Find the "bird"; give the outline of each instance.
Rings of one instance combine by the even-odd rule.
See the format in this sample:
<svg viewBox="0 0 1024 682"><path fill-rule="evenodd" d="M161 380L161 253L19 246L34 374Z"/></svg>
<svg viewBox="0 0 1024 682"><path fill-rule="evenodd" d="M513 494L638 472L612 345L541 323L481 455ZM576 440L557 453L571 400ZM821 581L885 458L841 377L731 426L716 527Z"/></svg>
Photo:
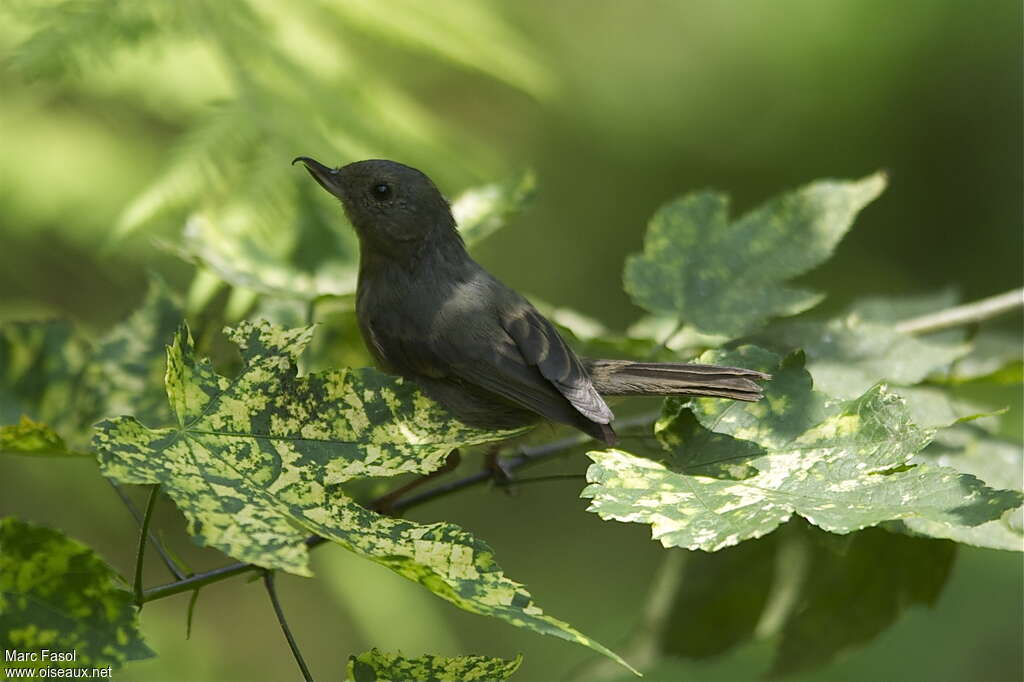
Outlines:
<svg viewBox="0 0 1024 682"><path fill-rule="evenodd" d="M322 188L339 200L359 240L359 261L356 300L358 326L366 346L380 370L412 380L427 396L446 407L464 424L483 429L517 429L546 420L571 426L608 445L617 444L612 412L604 397L639 395L685 395L756 401L763 397L760 382L771 378L765 373L742 368L675 362L649 362L578 357L551 323L527 299L489 273L468 254L447 201L429 176L414 168L385 158L363 160L331 168L307 156L298 156L291 164L301 163Z"/></svg>

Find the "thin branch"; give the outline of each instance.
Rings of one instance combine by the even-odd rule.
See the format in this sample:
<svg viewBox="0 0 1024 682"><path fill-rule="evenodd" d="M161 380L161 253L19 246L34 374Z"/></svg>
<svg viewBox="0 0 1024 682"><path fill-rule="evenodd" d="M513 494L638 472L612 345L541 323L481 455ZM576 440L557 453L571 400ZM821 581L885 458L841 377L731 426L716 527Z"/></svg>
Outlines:
<svg viewBox="0 0 1024 682"><path fill-rule="evenodd" d="M150 494L140 528L140 534L136 562L133 589L135 599L135 603L141 607L143 603L143 574L145 550L149 536L149 528L150 522L159 492L160 484L154 484L151 489Z"/></svg>
<svg viewBox="0 0 1024 682"><path fill-rule="evenodd" d="M997 295L937 312L906 320L896 325L898 331L908 334L926 334L972 323L980 322L1024 307L1024 287Z"/></svg>
<svg viewBox="0 0 1024 682"><path fill-rule="evenodd" d="M174 560L157 537L150 531L147 536L168 570L177 581L185 578L186 574L181 571ZM134 504L130 498L120 486L111 479L106 479L118 495L134 518L137 524L141 526L143 522L143 518L142 514Z"/></svg>
<svg viewBox="0 0 1024 682"><path fill-rule="evenodd" d="M251 563L237 562L219 568L195 574L174 582L148 589L143 592L142 602L145 603L188 591L238 575L261 569L262 568Z"/></svg>
<svg viewBox="0 0 1024 682"><path fill-rule="evenodd" d="M142 597L143 602L153 601L191 590L235 576L265 568L250 563L238 562L216 569L192 575L177 581L145 590ZM516 454L506 458L502 468L510 472L536 464L564 453L591 440L585 434L578 434L536 446L520 448ZM391 511L395 514L446 496L462 489L482 484L494 479L494 471L487 469L398 500L391 505ZM615 427L623 430L652 424L659 413L648 413L639 416L621 420ZM304 540L307 548L312 549L328 542L326 538L313 535Z"/></svg>
<svg viewBox="0 0 1024 682"><path fill-rule="evenodd" d="M291 632L278 599L274 582L274 572L267 570L264 574L264 583L274 609L276 616L295 659L302 673L305 682L313 682L313 678L303 658L296 642Z"/></svg>

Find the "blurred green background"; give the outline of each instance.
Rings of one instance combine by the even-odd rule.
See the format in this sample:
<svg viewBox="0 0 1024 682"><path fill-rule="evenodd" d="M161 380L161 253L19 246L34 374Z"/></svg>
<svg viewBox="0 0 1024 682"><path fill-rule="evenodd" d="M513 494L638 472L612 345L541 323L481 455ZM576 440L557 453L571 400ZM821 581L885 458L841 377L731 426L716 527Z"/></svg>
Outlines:
<svg viewBox="0 0 1024 682"><path fill-rule="evenodd" d="M305 195L309 179L287 163L301 153L334 164L377 155L407 162L432 175L447 194L535 168L539 192L532 208L474 249L479 260L508 284L540 299L579 310L621 330L640 315L620 287L623 259L640 248L646 221L660 203L687 191L713 186L731 193L739 212L782 190L822 177L859 177L884 167L891 187L863 214L830 263L803 279L829 294L825 311L869 294L909 294L954 287L966 301L1019 286L1022 278L1022 8L1018 1L905 0L616 2L609 0L414 3L332 2L140 3L9 2L0 22L0 320L64 316L99 334L139 303L148 269L198 298L193 266L172 253L189 212L246 206L271 233L287 232L296 202L326 207L336 229L342 218L325 197ZM526 583L540 605L615 649L640 618L644 598L663 551L643 527L606 523L584 512L577 480L526 486L516 495L477 489L414 511L412 519L456 521L492 544L507 574ZM407 652L527 654L519 680L587 679L588 650L464 613L382 569L331 546L315 552L315 581L282 576L278 584L296 634L315 673L336 679L347 656L373 646ZM937 608L911 612L882 637L807 679L1021 679L1022 559L1014 554L964 548ZM186 595L146 606L142 626L159 658L126 668L121 680L285 680L299 677L260 586L235 579L202 592L190 641L184 641ZM0 512L56 525L96 548L126 574L132 564L135 526L91 464L16 459L0 462ZM751 647L702 667L686 666L693 679L747 679L762 669L765 653ZM225 558L190 545L168 503L157 521L198 570L219 565ZM195 316L219 322L231 300L223 291ZM551 470L583 472L584 457L577 455ZM150 585L168 578L155 562L146 573ZM973 396L996 405L1014 396ZM999 322L1020 328L1019 315Z"/></svg>

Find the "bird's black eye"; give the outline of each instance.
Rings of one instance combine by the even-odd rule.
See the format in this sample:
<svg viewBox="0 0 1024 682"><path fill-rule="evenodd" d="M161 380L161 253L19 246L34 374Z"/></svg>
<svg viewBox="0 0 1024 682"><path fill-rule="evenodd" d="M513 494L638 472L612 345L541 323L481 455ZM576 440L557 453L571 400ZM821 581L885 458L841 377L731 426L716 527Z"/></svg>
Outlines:
<svg viewBox="0 0 1024 682"><path fill-rule="evenodd" d="M374 198L379 201L384 201L390 198L392 194L392 188L390 184L383 182L375 184L371 189L371 192Z"/></svg>

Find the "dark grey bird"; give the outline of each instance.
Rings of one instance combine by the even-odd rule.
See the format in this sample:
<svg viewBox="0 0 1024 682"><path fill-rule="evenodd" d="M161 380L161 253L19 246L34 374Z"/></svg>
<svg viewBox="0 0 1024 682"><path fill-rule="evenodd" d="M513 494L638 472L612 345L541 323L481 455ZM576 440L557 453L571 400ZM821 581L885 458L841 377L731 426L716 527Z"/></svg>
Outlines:
<svg viewBox="0 0 1024 682"><path fill-rule="evenodd" d="M298 157L315 180L340 201L361 243L356 305L358 321L365 344L383 371L411 379L429 396L447 407L465 424L485 428L514 428L546 419L569 425L611 445L617 440L611 425L614 416L602 396L647 395L693 395L757 401L762 391L756 381L771 378L763 373L740 368L679 363L659 363L579 358L561 337L553 325L522 296L497 280L468 255L447 202L433 182L421 171L389 160L365 160L332 169L309 157Z"/></svg>

